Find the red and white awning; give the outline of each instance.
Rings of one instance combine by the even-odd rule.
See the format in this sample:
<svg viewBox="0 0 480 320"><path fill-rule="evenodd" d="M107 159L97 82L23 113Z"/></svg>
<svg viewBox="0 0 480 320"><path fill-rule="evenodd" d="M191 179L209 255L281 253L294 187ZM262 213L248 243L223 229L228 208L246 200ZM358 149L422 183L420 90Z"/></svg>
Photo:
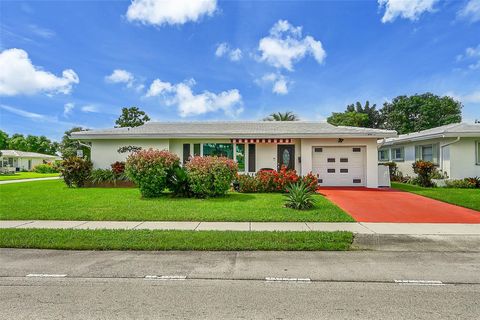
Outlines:
<svg viewBox="0 0 480 320"><path fill-rule="evenodd" d="M272 138L268 139L231 139L231 142L234 143L240 144L245 143L270 143L274 144L285 143L292 143L292 139L288 138Z"/></svg>

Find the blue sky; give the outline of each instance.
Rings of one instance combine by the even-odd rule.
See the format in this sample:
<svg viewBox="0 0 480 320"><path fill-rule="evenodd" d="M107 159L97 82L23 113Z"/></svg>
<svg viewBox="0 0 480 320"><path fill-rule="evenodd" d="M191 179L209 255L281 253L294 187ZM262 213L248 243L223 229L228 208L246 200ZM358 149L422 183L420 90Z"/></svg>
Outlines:
<svg viewBox="0 0 480 320"><path fill-rule="evenodd" d="M76 125L92 128L112 127L123 106L138 106L158 121L217 120L257 120L272 112L292 110L305 120L323 120L333 112L344 110L347 104L368 99L378 105L398 95L431 92L442 95L448 94L462 101L464 121L480 118L480 0L443 1L431 0L328 1L266 1L246 2L205 0L192 2L184 0L168 1L139 0L132 1L0 1L0 128L8 133L41 134L53 139L59 139L64 131Z"/></svg>

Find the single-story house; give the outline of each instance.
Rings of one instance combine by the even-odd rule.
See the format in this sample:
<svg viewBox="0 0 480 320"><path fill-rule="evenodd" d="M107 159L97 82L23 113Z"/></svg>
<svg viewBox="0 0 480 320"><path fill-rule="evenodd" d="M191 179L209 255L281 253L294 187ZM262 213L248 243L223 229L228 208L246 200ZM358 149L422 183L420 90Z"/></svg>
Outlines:
<svg viewBox="0 0 480 320"><path fill-rule="evenodd" d="M437 165L440 172L445 174L451 179L461 179L467 177L471 177L480 176L480 124L456 123L408 134L401 135L396 138L389 138L379 144L378 158L379 162L395 162L399 170L405 176L414 176L412 165L415 161L419 160L430 161Z"/></svg>
<svg viewBox="0 0 480 320"><path fill-rule="evenodd" d="M22 151L16 150L0 150L1 153L0 158L0 168L15 168L15 171L26 170L30 171L37 165L51 162L59 158L56 156L43 154L39 153Z"/></svg>
<svg viewBox="0 0 480 320"><path fill-rule="evenodd" d="M150 122L138 127L74 132L71 137L91 144L91 159L95 168L109 168L114 161L125 161L129 153L124 151L139 148L148 148L165 149L176 154L185 162L191 155L222 155L237 161L240 172L253 173L261 169L276 169L284 165L302 175L312 172L318 176L320 185L329 186L364 186L378 188L377 141L381 139L397 136L395 131L350 127L339 127L321 122L305 122L301 121L287 122L264 121L248 122L232 121L229 122Z"/></svg>

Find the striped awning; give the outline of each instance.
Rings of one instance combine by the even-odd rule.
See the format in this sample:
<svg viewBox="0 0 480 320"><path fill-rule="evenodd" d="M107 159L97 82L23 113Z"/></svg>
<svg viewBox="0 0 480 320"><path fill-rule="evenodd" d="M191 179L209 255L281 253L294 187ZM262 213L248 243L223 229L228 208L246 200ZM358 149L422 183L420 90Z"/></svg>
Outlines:
<svg viewBox="0 0 480 320"><path fill-rule="evenodd" d="M249 138L251 139L231 139L231 142L240 144L241 143L270 143L274 144L285 143L292 143L292 139L288 138L277 138L263 139L265 138L259 139L255 139Z"/></svg>

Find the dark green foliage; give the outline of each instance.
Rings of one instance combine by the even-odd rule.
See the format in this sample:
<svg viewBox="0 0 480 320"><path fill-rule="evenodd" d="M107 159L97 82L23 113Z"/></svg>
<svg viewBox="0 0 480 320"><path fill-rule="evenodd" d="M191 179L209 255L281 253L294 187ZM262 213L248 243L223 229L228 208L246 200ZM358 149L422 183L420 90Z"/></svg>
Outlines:
<svg viewBox="0 0 480 320"><path fill-rule="evenodd" d="M287 192L285 195L286 199L285 200L285 205L286 207L298 210L304 210L313 208L315 201L313 197L314 193L308 185L305 182L301 181L289 185L287 188Z"/></svg>
<svg viewBox="0 0 480 320"><path fill-rule="evenodd" d="M59 150L62 154L62 158L64 159L77 156L77 150L83 150L83 156L88 159L90 158L90 148L87 147L80 144L78 140L71 139L71 133L76 132L88 130L80 127L75 127L65 132L61 142L59 146Z"/></svg>
<svg viewBox="0 0 480 320"><path fill-rule="evenodd" d="M44 154L55 155L58 149L58 142L53 142L44 136L39 136L29 135L25 137L23 134L14 133L10 138L8 134L0 130L0 149L4 149L24 151L29 152L35 152Z"/></svg>
<svg viewBox="0 0 480 320"><path fill-rule="evenodd" d="M354 104L348 105L345 112L341 113L332 113L332 116L327 118L327 122L334 125L341 126L367 127L370 128L379 128L381 124L381 119L380 112L376 109L376 105L374 103L371 107L369 101L366 101L364 108L361 103L357 101L354 106Z"/></svg>
<svg viewBox="0 0 480 320"><path fill-rule="evenodd" d="M462 104L450 97L446 96L442 97L429 93L411 95L409 96L399 96L395 98L390 102L385 102L381 109L377 111L375 103L371 107L367 100L363 108L359 101L355 104L348 105L345 112L341 113L333 113L327 120L328 123L336 125L390 129L395 130L400 134L415 132L453 123L461 122L462 119L461 114Z"/></svg>
<svg viewBox="0 0 480 320"><path fill-rule="evenodd" d="M91 161L82 158L76 157L71 157L62 161L62 168L61 172L65 182L68 187L83 187L90 177L91 171L93 166Z"/></svg>
<svg viewBox="0 0 480 320"><path fill-rule="evenodd" d="M122 108L122 113L120 117L115 121L116 126L114 127L135 127L140 126L149 121L150 121L150 119L148 115L143 111L142 111L137 107L132 107L128 108Z"/></svg>
<svg viewBox="0 0 480 320"><path fill-rule="evenodd" d="M428 129L444 125L461 122L462 118L461 115L462 103L447 96L440 97L429 92L424 94L418 94L411 96L399 96L395 98L390 102L386 102L381 110L383 121L382 127L388 129L396 130L400 134L404 134Z"/></svg>
<svg viewBox="0 0 480 320"><path fill-rule="evenodd" d="M41 173L58 173L58 167L50 164L39 164L41 165L37 165L34 169L34 172Z"/></svg>
<svg viewBox="0 0 480 320"><path fill-rule="evenodd" d="M189 177L187 172L183 167L178 167L173 170L173 174L170 176L168 186L169 190L177 197L192 197L193 195L190 185Z"/></svg>
<svg viewBox="0 0 480 320"><path fill-rule="evenodd" d="M263 119L263 121L298 121L299 119L297 115L290 111L289 111L282 113L283 112L278 112L270 114L269 116Z"/></svg>
<svg viewBox="0 0 480 320"><path fill-rule="evenodd" d="M470 177L472 178L467 178L455 180L447 180L445 181L447 189L448 188L470 188L468 189L480 188L480 178L478 177Z"/></svg>

